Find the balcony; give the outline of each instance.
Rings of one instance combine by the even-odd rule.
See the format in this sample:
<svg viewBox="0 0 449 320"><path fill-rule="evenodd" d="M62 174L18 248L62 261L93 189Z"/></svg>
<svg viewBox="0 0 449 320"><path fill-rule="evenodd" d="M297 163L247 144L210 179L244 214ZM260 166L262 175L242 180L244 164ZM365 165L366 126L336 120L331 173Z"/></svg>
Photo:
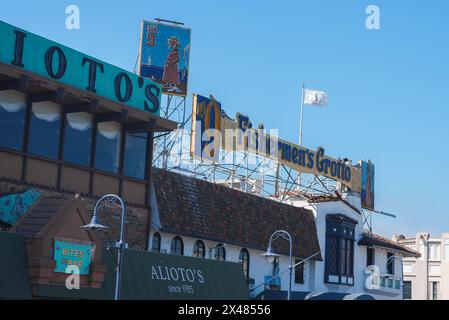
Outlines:
<svg viewBox="0 0 449 320"><path fill-rule="evenodd" d="M399 296L402 292L401 281L401 277L393 275L387 274L380 275L375 273L371 273L366 275L365 282L365 291L371 293L380 295L391 296Z"/></svg>

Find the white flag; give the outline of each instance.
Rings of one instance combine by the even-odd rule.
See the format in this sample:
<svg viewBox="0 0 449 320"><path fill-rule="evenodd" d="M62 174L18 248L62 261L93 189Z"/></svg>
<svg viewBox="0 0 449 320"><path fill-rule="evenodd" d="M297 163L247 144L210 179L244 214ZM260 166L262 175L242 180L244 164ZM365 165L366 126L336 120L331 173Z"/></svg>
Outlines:
<svg viewBox="0 0 449 320"><path fill-rule="evenodd" d="M324 107L327 106L328 102L328 98L326 93L325 92L307 89L304 89L304 104L306 104L316 106L320 106Z"/></svg>

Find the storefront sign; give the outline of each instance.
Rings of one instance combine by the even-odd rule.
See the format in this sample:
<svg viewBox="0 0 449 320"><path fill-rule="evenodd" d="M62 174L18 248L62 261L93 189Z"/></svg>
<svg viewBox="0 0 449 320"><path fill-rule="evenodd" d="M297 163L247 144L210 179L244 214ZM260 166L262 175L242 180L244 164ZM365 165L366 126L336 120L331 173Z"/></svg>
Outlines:
<svg viewBox="0 0 449 320"><path fill-rule="evenodd" d="M66 273L66 268L72 265L78 267L81 275L85 275L89 274L89 268L92 257L92 245L74 243L72 242L66 242L55 240L54 249L54 259L56 262L56 266L53 272L62 273Z"/></svg>
<svg viewBox="0 0 449 320"><path fill-rule="evenodd" d="M156 82L139 76L47 39L0 21L0 63L11 65L36 74L74 87L113 101L157 115L160 111L161 86Z"/></svg>
<svg viewBox="0 0 449 320"><path fill-rule="evenodd" d="M249 295L241 264L228 262L151 252L128 249L124 253L122 299L160 299L164 300L191 299L247 299Z"/></svg>
<svg viewBox="0 0 449 320"><path fill-rule="evenodd" d="M346 159L334 159L325 155L325 150L321 146L314 150L299 146L266 133L264 129L254 129L248 116L238 113L234 119L230 119L221 109L221 105L213 100L208 99L199 95L194 95L192 121L191 155L205 160L218 161L218 156L220 144L217 142L221 140L221 148L228 151L239 151L250 152L279 162L296 171L326 177L342 183L354 191L361 192L361 165L354 166Z"/></svg>

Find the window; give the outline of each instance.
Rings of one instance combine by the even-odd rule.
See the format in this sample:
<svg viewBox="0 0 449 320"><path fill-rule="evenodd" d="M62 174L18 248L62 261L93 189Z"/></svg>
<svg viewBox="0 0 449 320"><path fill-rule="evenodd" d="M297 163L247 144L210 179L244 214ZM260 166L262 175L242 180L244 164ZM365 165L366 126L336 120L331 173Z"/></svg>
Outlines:
<svg viewBox="0 0 449 320"><path fill-rule="evenodd" d="M119 169L119 162L121 142L121 125L116 122L104 122L98 124L97 134L96 149L96 163L95 165L98 169L114 173L118 173Z"/></svg>
<svg viewBox="0 0 449 320"><path fill-rule="evenodd" d="M395 267L395 261L394 254L389 252L387 254L387 273L391 275L393 275L395 274L395 270L394 265Z"/></svg>
<svg viewBox="0 0 449 320"><path fill-rule="evenodd" d="M295 266L296 264L295 271L295 283L298 284L303 284L304 282L304 263L297 265L299 263L303 260L300 259L295 259Z"/></svg>
<svg viewBox="0 0 449 320"><path fill-rule="evenodd" d="M124 167L124 174L131 177L138 179L144 179L145 177L146 154L147 140L148 133L147 132L143 133L127 133L126 135Z"/></svg>
<svg viewBox="0 0 449 320"><path fill-rule="evenodd" d="M161 238L160 234L156 232L153 236L152 241L151 251L156 252L160 252L161 250Z"/></svg>
<svg viewBox="0 0 449 320"><path fill-rule="evenodd" d="M223 244L218 244L215 248L215 259L221 261L225 261L226 259L226 252Z"/></svg>
<svg viewBox="0 0 449 320"><path fill-rule="evenodd" d="M171 249L170 253L176 255L183 255L184 253L184 247L182 239L178 236L177 236L175 237L174 237L171 243Z"/></svg>
<svg viewBox="0 0 449 320"><path fill-rule="evenodd" d="M326 246L325 269L325 279L326 283L331 283L351 285L351 287L354 283L354 266L354 252L355 230L356 221L341 215L328 215L326 225Z"/></svg>
<svg viewBox="0 0 449 320"><path fill-rule="evenodd" d="M61 105L51 102L40 102L38 103L33 103L32 106L31 118L29 136L29 144L28 151L32 153L52 158L58 158L60 132L61 112Z"/></svg>
<svg viewBox="0 0 449 320"><path fill-rule="evenodd" d="M430 299L433 300L438 300L438 293L439 283L437 282L431 282L431 295Z"/></svg>
<svg viewBox="0 0 449 320"><path fill-rule="evenodd" d="M441 259L441 253L440 255L441 250L441 246L438 244L430 244L429 247L429 260L436 261L440 261Z"/></svg>
<svg viewBox="0 0 449 320"><path fill-rule="evenodd" d="M444 250L445 260L449 261L449 239L445 239L444 242Z"/></svg>
<svg viewBox="0 0 449 320"><path fill-rule="evenodd" d="M64 152L63 159L68 162L86 166L90 165L90 160L92 136L92 131L93 117L90 113L80 112L78 113L70 113L66 115L66 119L64 139L65 139L64 146Z"/></svg>
<svg viewBox="0 0 449 320"><path fill-rule="evenodd" d="M205 246L202 240L197 240L194 245L193 252L193 257L202 258L206 257L205 256Z"/></svg>
<svg viewBox="0 0 449 320"><path fill-rule="evenodd" d="M243 248L240 252L239 256L239 260L242 266L244 275L246 279L249 279L249 264L250 262L249 253L247 249Z"/></svg>
<svg viewBox="0 0 449 320"><path fill-rule="evenodd" d="M375 249L371 247L367 247L367 267L375 265Z"/></svg>
<svg viewBox="0 0 449 320"><path fill-rule="evenodd" d="M412 282L410 281L404 281L403 284L403 299L406 300L411 300L412 298Z"/></svg>
<svg viewBox="0 0 449 320"><path fill-rule="evenodd" d="M17 150L21 150L23 145L23 137L26 108L26 95L20 92L12 90L7 90L3 91L0 91L0 146L6 147Z"/></svg>

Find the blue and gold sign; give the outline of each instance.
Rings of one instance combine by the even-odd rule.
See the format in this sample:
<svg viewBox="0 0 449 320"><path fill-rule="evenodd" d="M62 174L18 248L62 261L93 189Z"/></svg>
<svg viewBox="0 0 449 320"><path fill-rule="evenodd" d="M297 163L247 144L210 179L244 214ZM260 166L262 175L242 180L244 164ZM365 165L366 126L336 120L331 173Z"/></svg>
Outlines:
<svg viewBox="0 0 449 320"><path fill-rule="evenodd" d="M71 273L66 269L70 266L75 266L79 268L79 275L85 275L89 274L89 269L91 260L93 256L92 252L94 246L86 244L81 244L56 240L55 239L54 250L54 258L56 265L54 272L61 273Z"/></svg>

